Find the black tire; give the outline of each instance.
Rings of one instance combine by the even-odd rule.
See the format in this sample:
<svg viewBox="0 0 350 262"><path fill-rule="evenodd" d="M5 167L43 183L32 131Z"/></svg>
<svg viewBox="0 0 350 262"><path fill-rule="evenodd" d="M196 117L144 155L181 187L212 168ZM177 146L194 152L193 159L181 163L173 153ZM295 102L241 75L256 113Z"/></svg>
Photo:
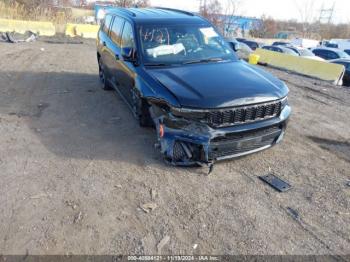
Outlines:
<svg viewBox="0 0 350 262"><path fill-rule="evenodd" d="M133 103L132 107L135 118L138 120L140 126L143 127L152 127L154 126L149 110L149 106L146 100L142 99L140 95L133 90Z"/></svg>
<svg viewBox="0 0 350 262"><path fill-rule="evenodd" d="M106 79L104 66L101 60L101 59L98 60L99 68L99 77L102 87L103 90L112 90L112 86L109 83L107 79Z"/></svg>

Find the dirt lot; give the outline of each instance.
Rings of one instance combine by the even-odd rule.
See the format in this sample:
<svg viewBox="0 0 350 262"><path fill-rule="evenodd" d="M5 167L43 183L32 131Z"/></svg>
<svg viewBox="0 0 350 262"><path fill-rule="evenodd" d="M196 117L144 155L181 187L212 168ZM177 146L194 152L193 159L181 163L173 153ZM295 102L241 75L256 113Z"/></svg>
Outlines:
<svg viewBox="0 0 350 262"><path fill-rule="evenodd" d="M154 147L155 139L154 130L140 128L125 105L115 92L102 91L98 81L94 41L81 44L61 44L40 42L23 44L0 43L0 254L157 254L285 254L350 254L350 156L350 89L342 88L275 70L270 70L276 75L286 81L290 88L290 102L293 107L293 115L283 143L269 150L236 160L218 163L210 176L204 175L208 170L201 168L177 168L164 164L160 155ZM288 192L278 193L259 180L257 176L274 172L294 187ZM153 201L157 206L152 212L146 213L139 207ZM157 250L158 243L168 235L170 239L161 250Z"/></svg>

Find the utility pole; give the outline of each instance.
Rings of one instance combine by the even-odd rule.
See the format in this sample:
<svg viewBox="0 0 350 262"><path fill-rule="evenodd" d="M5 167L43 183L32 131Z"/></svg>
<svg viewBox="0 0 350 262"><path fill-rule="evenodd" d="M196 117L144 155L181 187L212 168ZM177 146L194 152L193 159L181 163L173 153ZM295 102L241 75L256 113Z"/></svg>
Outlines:
<svg viewBox="0 0 350 262"><path fill-rule="evenodd" d="M322 4L322 9L321 7L319 21L321 23L325 23L330 24L332 20L334 13L335 6L335 2L333 2L333 4L331 8L324 8L324 4Z"/></svg>

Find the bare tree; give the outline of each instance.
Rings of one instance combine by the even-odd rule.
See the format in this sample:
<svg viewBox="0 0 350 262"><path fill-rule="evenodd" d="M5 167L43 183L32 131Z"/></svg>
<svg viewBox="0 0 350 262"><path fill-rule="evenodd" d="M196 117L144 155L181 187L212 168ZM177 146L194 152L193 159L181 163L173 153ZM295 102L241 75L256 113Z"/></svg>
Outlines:
<svg viewBox="0 0 350 262"><path fill-rule="evenodd" d="M134 6L141 7L146 7L150 5L149 0L116 0L116 5L122 7L136 7Z"/></svg>
<svg viewBox="0 0 350 262"><path fill-rule="evenodd" d="M310 24L314 22L315 20L314 12L315 10L315 0L294 0L294 2L299 14L300 22L302 23L303 27L303 35L306 36L310 34L309 30L310 28Z"/></svg>
<svg viewBox="0 0 350 262"><path fill-rule="evenodd" d="M234 29L234 26L237 14L238 14L239 8L243 1L239 0L222 0L224 12L223 13L222 21L223 31L224 36L228 36L228 35L232 34L232 30Z"/></svg>
<svg viewBox="0 0 350 262"><path fill-rule="evenodd" d="M209 1L204 1L203 5L201 5L200 10L200 14L207 19L216 26L216 27L221 28L221 12L222 10L220 2L217 0L207 0Z"/></svg>
<svg viewBox="0 0 350 262"><path fill-rule="evenodd" d="M278 31L278 21L275 20L271 17L267 17L263 15L261 18L261 23L258 27L254 28L250 31L250 35L254 37L261 38L273 38L276 34Z"/></svg>

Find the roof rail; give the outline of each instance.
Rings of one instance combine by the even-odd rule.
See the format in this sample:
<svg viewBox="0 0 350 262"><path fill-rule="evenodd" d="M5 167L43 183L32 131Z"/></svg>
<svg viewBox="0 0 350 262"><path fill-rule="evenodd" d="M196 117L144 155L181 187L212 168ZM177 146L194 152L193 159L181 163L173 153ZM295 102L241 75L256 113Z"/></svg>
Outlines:
<svg viewBox="0 0 350 262"><path fill-rule="evenodd" d="M154 8L163 10L176 12L188 15L190 16L194 16L195 15L191 12L186 11L178 9L169 8L163 7L154 7Z"/></svg>
<svg viewBox="0 0 350 262"><path fill-rule="evenodd" d="M118 7L117 9L116 7L116 10L126 13L134 17L136 17L136 14L135 13L131 11L126 8L122 8Z"/></svg>

